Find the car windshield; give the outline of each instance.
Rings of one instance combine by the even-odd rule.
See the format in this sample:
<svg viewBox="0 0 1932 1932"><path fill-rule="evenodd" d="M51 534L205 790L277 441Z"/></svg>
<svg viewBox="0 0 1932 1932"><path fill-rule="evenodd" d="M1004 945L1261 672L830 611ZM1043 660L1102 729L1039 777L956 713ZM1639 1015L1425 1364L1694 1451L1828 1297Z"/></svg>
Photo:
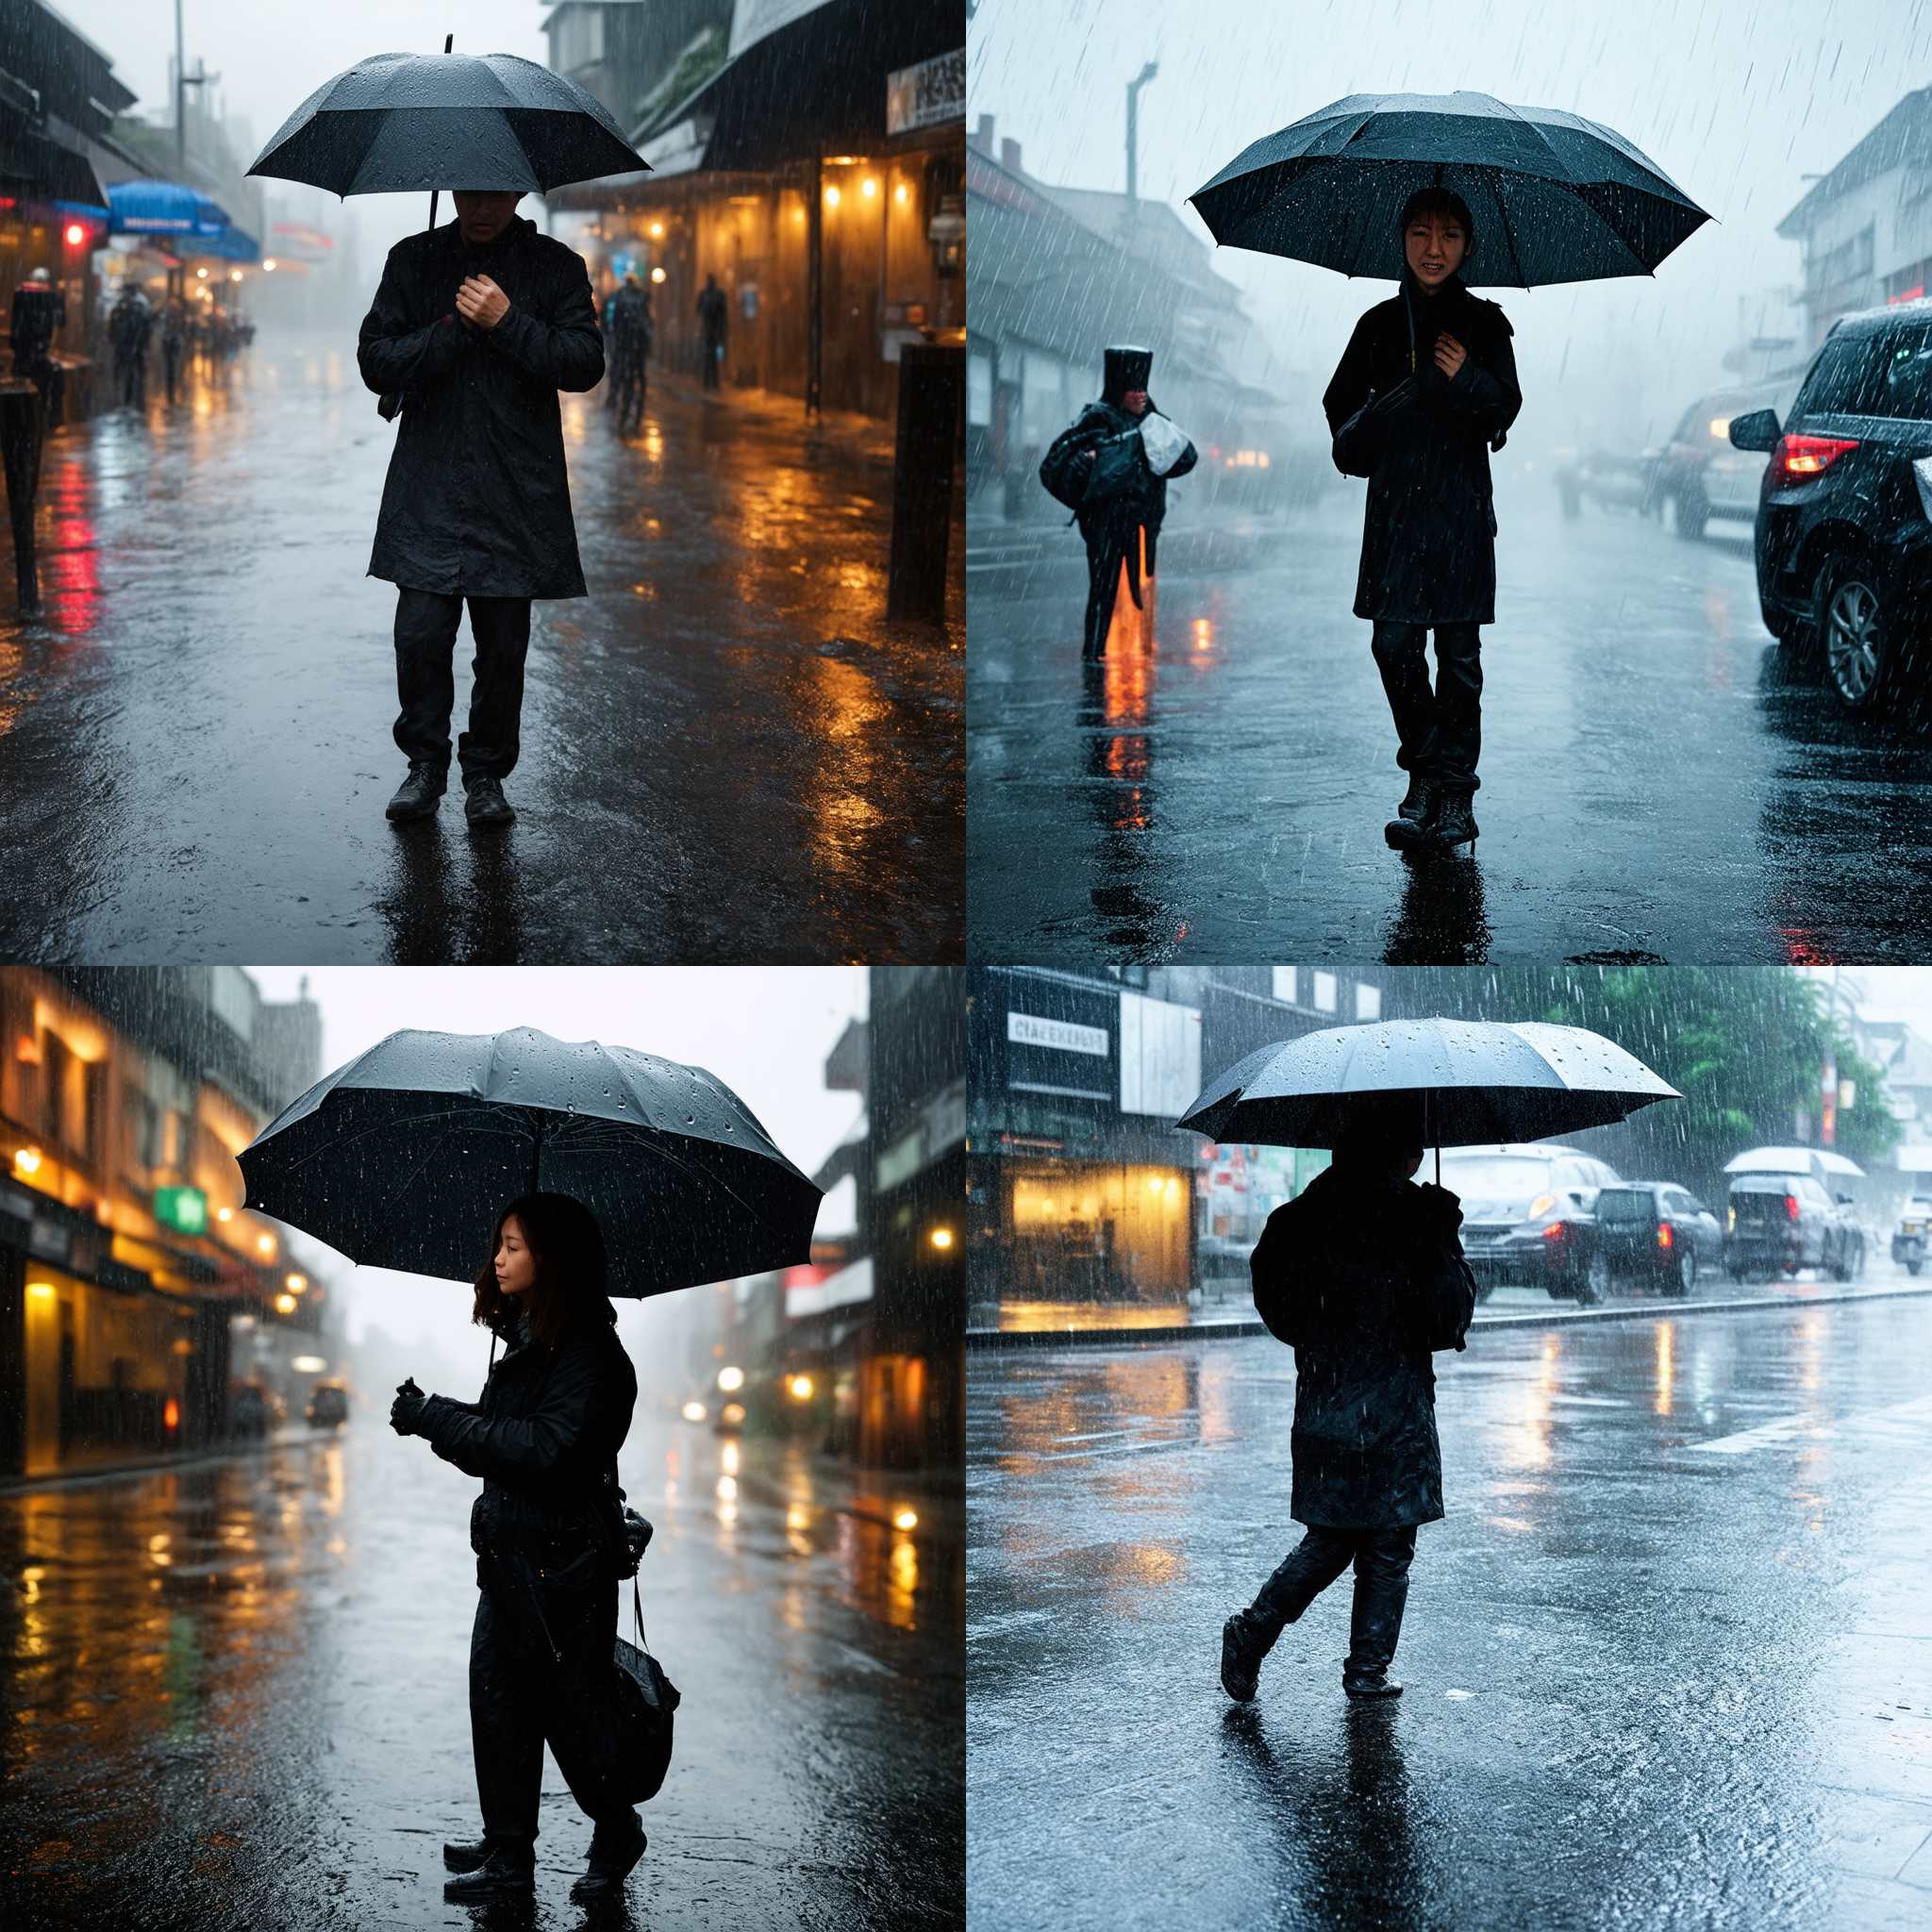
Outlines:
<svg viewBox="0 0 1932 1932"><path fill-rule="evenodd" d="M1603 1222L1640 1222L1651 1218L1654 1212L1652 1198L1646 1191L1607 1188L1599 1193L1595 1207L1596 1217Z"/></svg>
<svg viewBox="0 0 1932 1932"><path fill-rule="evenodd" d="M1839 337L1825 345L1795 405L1795 412L1835 412L1897 419L1932 420L1932 334L1922 328L1895 328Z"/></svg>
<svg viewBox="0 0 1932 1932"><path fill-rule="evenodd" d="M1552 1162L1542 1158L1515 1156L1458 1156L1446 1151L1441 1158L1444 1185L1462 1197L1526 1201L1551 1185Z"/></svg>

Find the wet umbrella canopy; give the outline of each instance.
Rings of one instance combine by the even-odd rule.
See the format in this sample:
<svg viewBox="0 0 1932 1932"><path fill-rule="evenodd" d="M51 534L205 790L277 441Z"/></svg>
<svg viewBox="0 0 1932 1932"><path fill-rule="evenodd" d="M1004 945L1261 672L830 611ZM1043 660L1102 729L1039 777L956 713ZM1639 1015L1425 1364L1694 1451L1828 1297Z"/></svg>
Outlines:
<svg viewBox="0 0 1932 1932"><path fill-rule="evenodd" d="M782 1155L738 1096L708 1073L620 1046L561 1041L533 1028L518 1028L495 1036L398 1031L320 1082L283 1111L238 1158L247 1186L246 1206L302 1229L362 1264L467 1280L485 1263L495 1217L518 1194L540 1188L576 1196L597 1215L608 1241L611 1295L635 1297L807 1261L821 1191Z"/></svg>
<svg viewBox="0 0 1932 1932"><path fill-rule="evenodd" d="M1469 286L1528 288L1650 273L1708 216L1636 147L1608 128L1561 110L1512 107L1487 94L1460 92L1445 95L1403 93L1349 95L1255 142L1190 198L1218 242L1312 262L1350 275L1400 280L1406 263L1399 218L1408 197L1423 187L1445 187L1466 202L1474 226L1474 248L1459 276Z"/></svg>
<svg viewBox="0 0 1932 1932"><path fill-rule="evenodd" d="M247 172L320 186L341 196L408 191L544 192L559 185L647 168L607 109L582 88L539 64L513 56L389 53L371 57L325 83L294 111Z"/></svg>
<svg viewBox="0 0 1932 1932"><path fill-rule="evenodd" d="M1609 1124L1657 1100L1682 1096L1624 1048L1585 1028L1565 1025L1424 1019L1330 1028L1260 1048L1227 1070L1198 1097L1177 1124L1226 1141L1318 1148L1332 1146L1355 1099L1402 1093L1424 1097L1429 1141L1437 1146L1514 1142Z"/></svg>
<svg viewBox="0 0 1932 1932"><path fill-rule="evenodd" d="M1726 1174L1806 1174L1817 1177L1827 1175L1864 1177L1865 1170L1853 1160L1831 1150L1786 1146L1766 1146L1741 1152L1724 1166Z"/></svg>

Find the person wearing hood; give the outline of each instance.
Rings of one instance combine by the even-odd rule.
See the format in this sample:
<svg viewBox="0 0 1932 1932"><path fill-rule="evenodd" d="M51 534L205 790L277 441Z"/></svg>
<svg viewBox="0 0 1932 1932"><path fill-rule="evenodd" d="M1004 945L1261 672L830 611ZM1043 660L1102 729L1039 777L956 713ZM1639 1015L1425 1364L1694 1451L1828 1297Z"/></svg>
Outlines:
<svg viewBox="0 0 1932 1932"><path fill-rule="evenodd" d="M1102 659L1122 580L1136 611L1151 608L1158 536L1165 517L1167 482L1194 469L1198 452L1159 412L1148 391L1153 352L1124 344L1104 350L1104 391L1049 447L1039 471L1045 489L1074 511L1088 551L1090 579L1083 635L1083 660ZM1158 460L1150 460L1145 437L1150 425L1161 428L1165 446Z"/></svg>
<svg viewBox="0 0 1932 1932"><path fill-rule="evenodd" d="M144 408L146 354L153 315L145 298L130 283L124 285L119 298L109 315L108 328L117 385L123 406Z"/></svg>
<svg viewBox="0 0 1932 1932"><path fill-rule="evenodd" d="M1400 292L1361 316L1323 400L1340 466L1370 479L1354 614L1373 623L1373 648L1398 736L1397 764L1408 776L1407 792L1384 835L1396 849L1446 850L1477 838L1473 801L1479 785L1481 670L1479 626L1494 621L1496 530L1488 456L1502 447L1522 405L1507 321L1500 308L1473 294L1461 275L1478 242L1467 205L1450 191L1432 187L1411 195L1401 214L1406 263ZM1371 398L1379 401L1368 446L1346 448ZM1432 689L1424 648L1433 630L1438 669Z"/></svg>
<svg viewBox="0 0 1932 1932"><path fill-rule="evenodd" d="M572 1892L578 1901L614 1901L647 1843L637 1811L609 1787L609 1745L581 1715L608 1704L624 1543L643 1524L619 1508L615 1457L630 1427L637 1393L636 1373L615 1332L603 1233L591 1210L569 1195L537 1191L513 1201L497 1219L490 1260L476 1277L473 1319L508 1345L475 1404L401 1385L390 1419L398 1435L424 1437L438 1456L484 1484L470 1516L479 1593L470 1657L469 1686L475 1767L483 1827L480 1840L444 1845L448 1898L466 1901L527 1895L532 1887L545 1742L579 1807L594 1821L588 1869Z"/></svg>
<svg viewBox="0 0 1932 1932"><path fill-rule="evenodd" d="M466 601L476 649L469 726L456 746L471 828L504 827L516 818L502 788L519 757L521 707L533 600L585 596L568 482L558 391L588 391L603 377L606 354L585 260L514 212L519 193L458 191L455 221L405 238L390 251L377 292L358 334L358 370L370 390L403 400L368 573L398 586L394 638L400 711L392 732L409 771L385 810L394 823L434 816L448 781L456 639Z"/></svg>
<svg viewBox="0 0 1932 1932"><path fill-rule="evenodd" d="M1403 1688L1387 1674L1397 1648L1418 1525L1444 1516L1441 1457L1435 1423L1432 1352L1461 1348L1474 1309L1474 1280L1461 1254L1457 1197L1438 1186L1411 1184L1424 1155L1424 1121L1419 1096L1393 1094L1351 1105L1349 1123L1337 1139L1332 1166L1271 1217L1250 1261L1256 1308L1272 1334L1296 1351L1291 1516L1307 1530L1247 1607L1226 1618L1223 1630L1220 1679L1228 1697L1245 1703L1256 1696L1259 1667L1282 1631L1352 1564L1355 1573L1350 1647L1342 1670L1342 1690L1352 1699L1397 1696Z"/></svg>

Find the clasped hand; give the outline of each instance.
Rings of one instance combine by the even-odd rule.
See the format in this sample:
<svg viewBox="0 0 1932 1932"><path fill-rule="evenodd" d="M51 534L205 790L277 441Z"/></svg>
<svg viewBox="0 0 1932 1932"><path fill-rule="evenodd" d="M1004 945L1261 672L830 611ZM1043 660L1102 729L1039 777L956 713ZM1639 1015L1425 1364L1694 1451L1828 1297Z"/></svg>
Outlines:
<svg viewBox="0 0 1932 1932"><path fill-rule="evenodd" d="M397 1434L403 1436L418 1433L423 1412L428 1398L415 1384L412 1376L399 1386L391 1407L391 1425Z"/></svg>
<svg viewBox="0 0 1932 1932"><path fill-rule="evenodd" d="M1467 358L1467 350L1453 336L1443 333L1437 338L1434 349L1434 359L1437 367L1452 381L1456 378Z"/></svg>
<svg viewBox="0 0 1932 1932"><path fill-rule="evenodd" d="M464 278L456 297L456 310L465 323L476 327L491 329L499 323L509 308L508 298L489 275L475 275Z"/></svg>

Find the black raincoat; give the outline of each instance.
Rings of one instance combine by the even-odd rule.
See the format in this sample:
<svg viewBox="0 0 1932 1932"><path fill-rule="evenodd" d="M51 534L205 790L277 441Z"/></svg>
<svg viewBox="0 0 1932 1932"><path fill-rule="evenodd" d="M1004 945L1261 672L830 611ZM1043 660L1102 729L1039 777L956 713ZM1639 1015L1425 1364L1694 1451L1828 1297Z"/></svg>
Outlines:
<svg viewBox="0 0 1932 1932"><path fill-rule="evenodd" d="M368 574L408 588L451 595L558 598L585 595L570 499L558 391L588 391L604 375L604 345L587 270L581 257L514 215L491 243L474 248L462 241L457 222L408 237L391 250L375 302L359 331L358 366L369 389L405 397ZM457 290L469 275L489 275L511 305L493 329L472 328L455 313Z"/></svg>
<svg viewBox="0 0 1932 1932"><path fill-rule="evenodd" d="M1297 1380L1292 1439L1292 1518L1313 1528L1386 1529L1437 1520L1443 1515L1440 1449L1435 1424L1432 1350L1460 1348L1474 1308L1474 1283L1460 1250L1457 1198L1440 1187L1414 1185L1384 1170L1335 1167L1315 1177L1304 1193L1272 1214L1251 1261L1256 1307L1272 1334L1295 1348Z"/></svg>
<svg viewBox="0 0 1932 1932"><path fill-rule="evenodd" d="M1367 311L1359 320L1322 401L1332 435L1374 393L1385 394L1412 373L1418 385L1418 399L1391 418L1385 448L1370 477L1355 613L1357 618L1426 625L1494 622L1494 517L1489 454L1501 447L1522 406L1507 321L1499 306L1475 296L1454 275L1432 296L1406 275L1400 293ZM1446 332L1467 350L1467 360L1452 381L1434 363L1434 340Z"/></svg>

